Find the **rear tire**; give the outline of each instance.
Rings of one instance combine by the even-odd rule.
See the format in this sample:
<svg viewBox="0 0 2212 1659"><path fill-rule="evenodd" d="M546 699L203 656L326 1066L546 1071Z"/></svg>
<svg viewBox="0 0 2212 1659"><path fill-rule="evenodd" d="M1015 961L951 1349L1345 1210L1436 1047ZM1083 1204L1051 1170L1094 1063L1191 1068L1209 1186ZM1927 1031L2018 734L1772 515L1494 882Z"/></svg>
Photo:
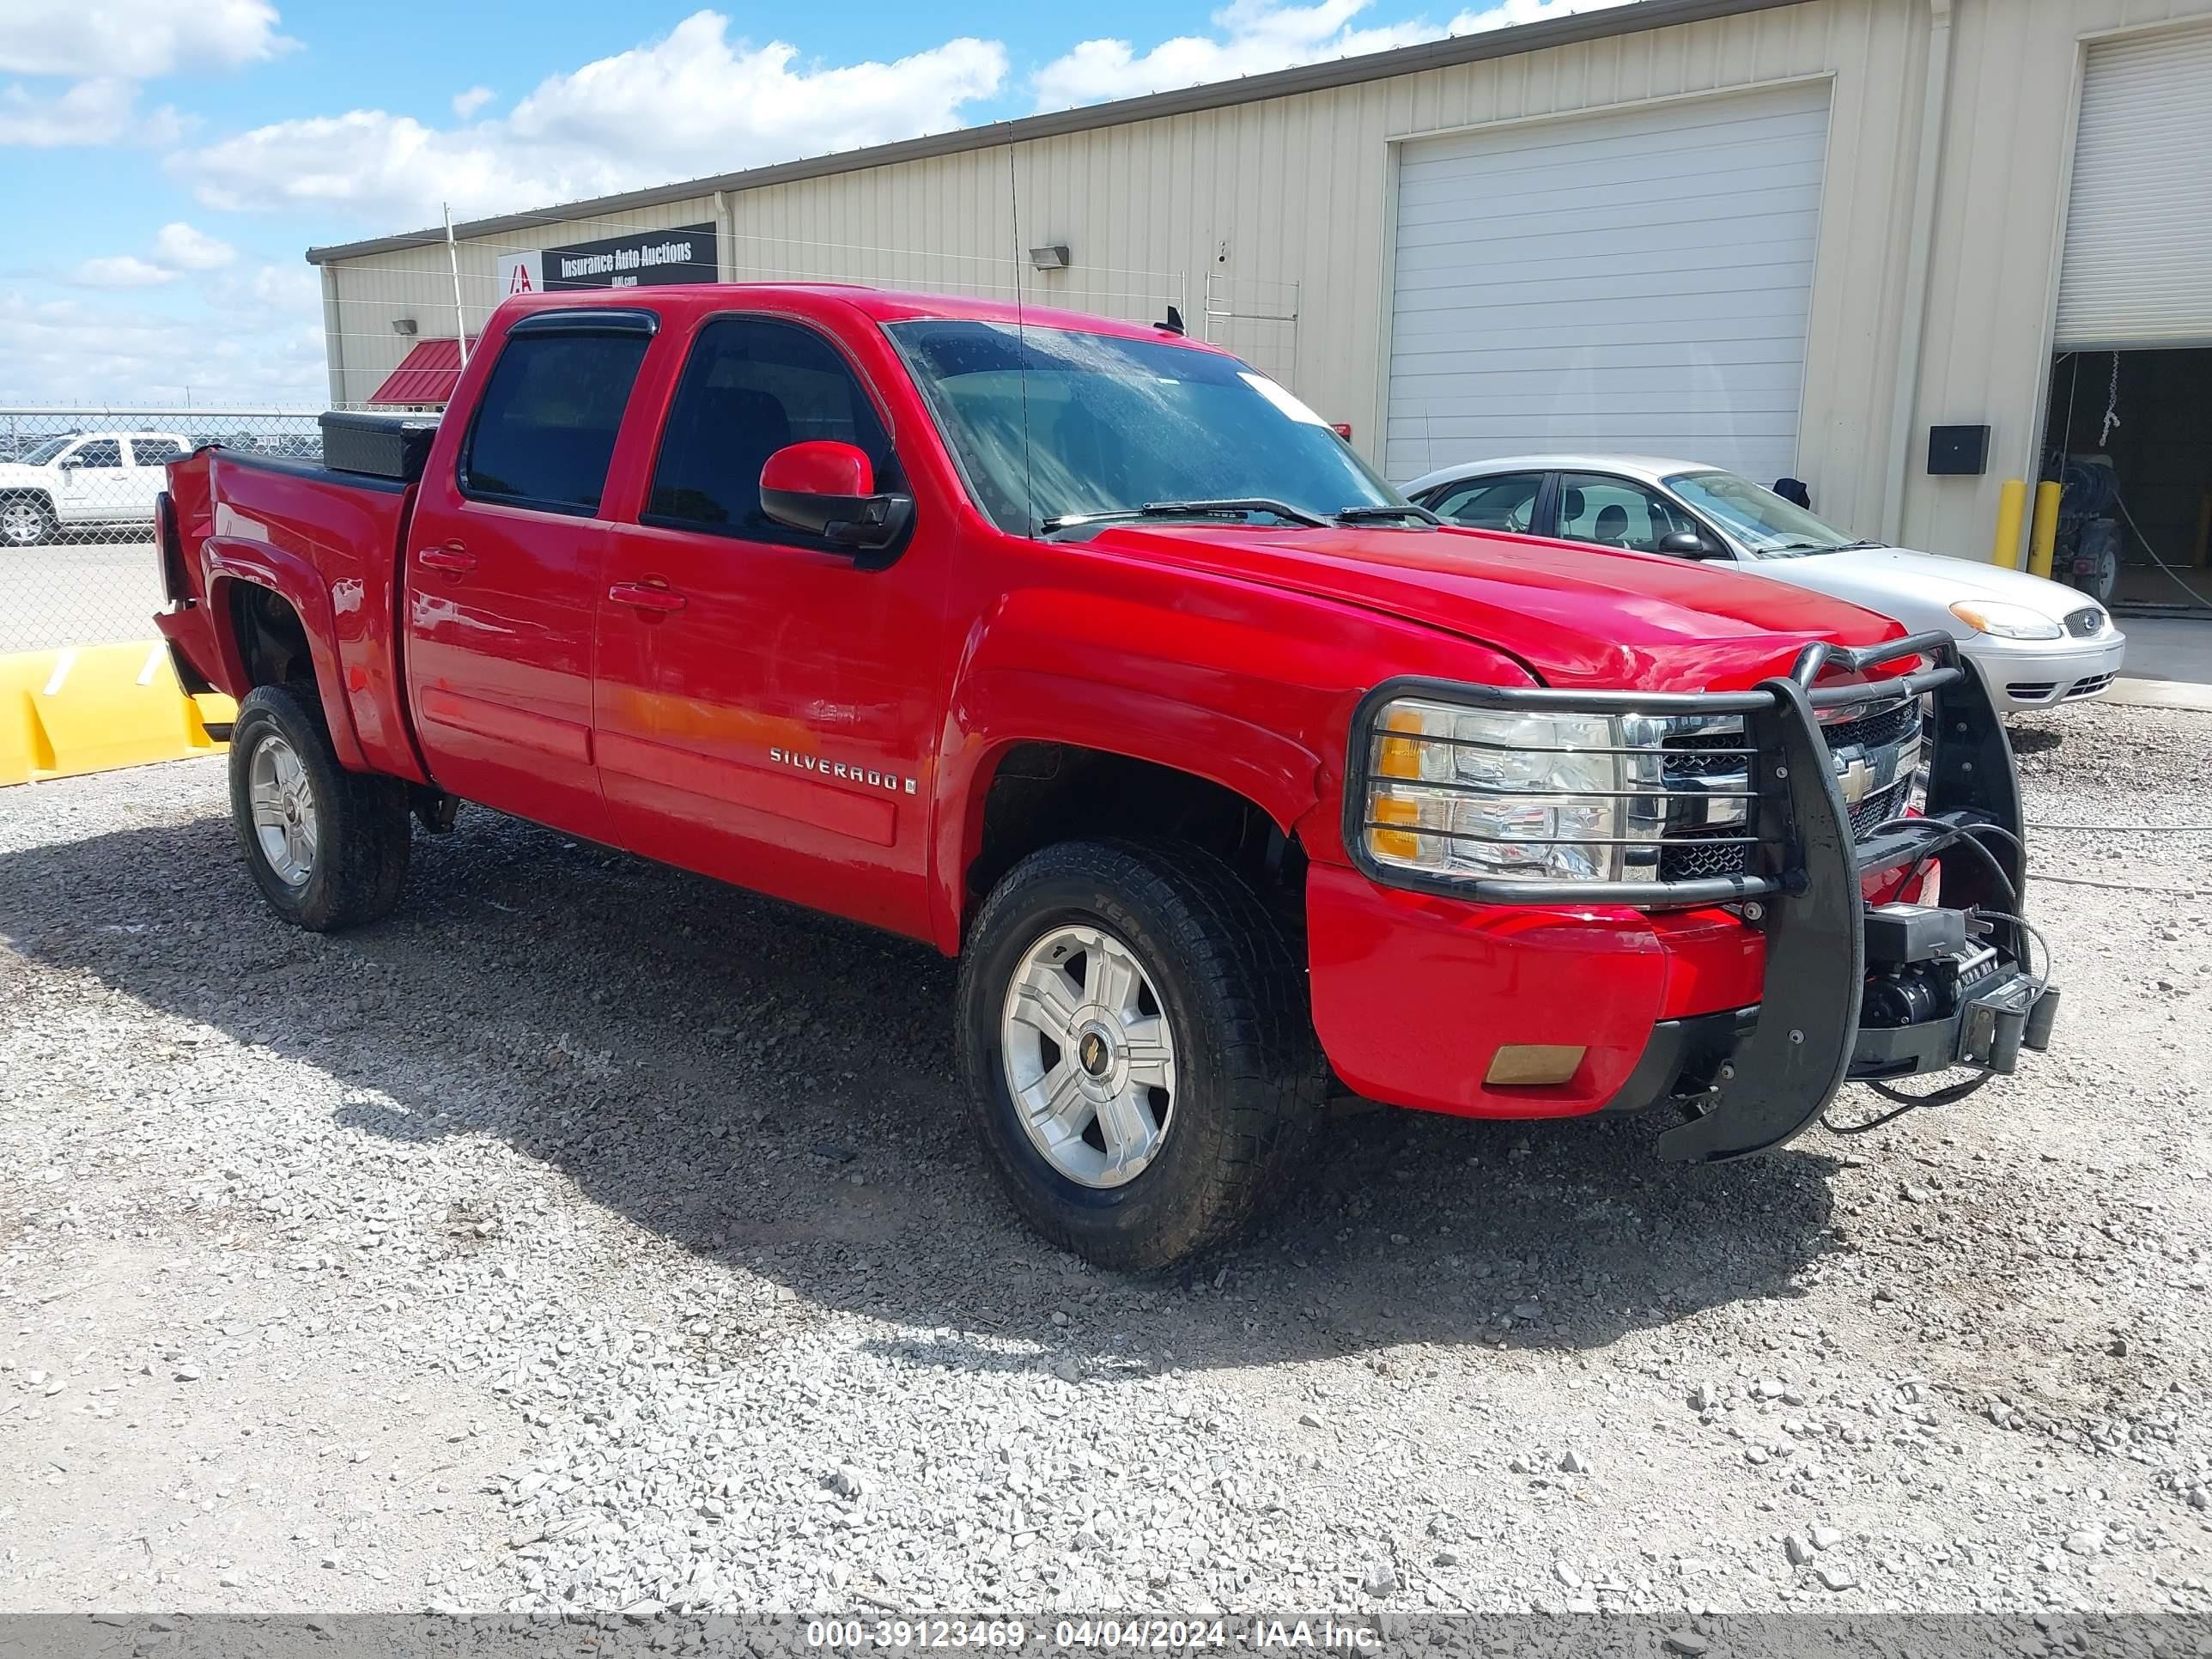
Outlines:
<svg viewBox="0 0 2212 1659"><path fill-rule="evenodd" d="M341 931L380 918L394 908L404 889L410 849L410 818L406 787L396 778L348 772L337 762L320 710L303 690L289 685L258 687L240 704L230 738L229 775L234 825L247 868L271 907L289 922L313 932Z"/></svg>
<svg viewBox="0 0 2212 1659"><path fill-rule="evenodd" d="M58 523L50 501L36 494L23 494L0 498L0 541L15 547L29 547L53 540Z"/></svg>
<svg viewBox="0 0 2212 1659"><path fill-rule="evenodd" d="M1301 964L1273 915L1226 864L1186 845L1140 842L1070 842L1032 854L1000 881L977 916L962 964L957 1019L971 1119L994 1172L1018 1210L1045 1237L1105 1267L1158 1269L1226 1241L1296 1182L1321 1115L1322 1077Z"/></svg>

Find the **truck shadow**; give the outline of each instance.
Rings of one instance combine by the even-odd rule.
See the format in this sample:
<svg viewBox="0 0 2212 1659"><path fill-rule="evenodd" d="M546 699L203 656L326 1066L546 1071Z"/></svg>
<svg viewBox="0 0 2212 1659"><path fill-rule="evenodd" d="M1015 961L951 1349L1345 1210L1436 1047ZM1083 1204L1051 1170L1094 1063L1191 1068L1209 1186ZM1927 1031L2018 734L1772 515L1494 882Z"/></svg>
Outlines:
<svg viewBox="0 0 2212 1659"><path fill-rule="evenodd" d="M292 932L260 903L217 817L35 848L0 857L0 930L30 960L86 973L149 1006L311 1066L339 1085L338 1122L394 1142L491 1136L565 1174L585 1198L705 1260L763 1273L810 1304L862 1313L899 1328L884 1340L909 1358L962 1369L1035 1366L1039 1343L1096 1370L1230 1366L1363 1352L1380 1368L1402 1344L1487 1345L1584 1350L1720 1305L1785 1298L1840 1241L1832 1226L1830 1158L1796 1150L1742 1164L1686 1170L1656 1159L1656 1121L1491 1125L1383 1111L1336 1126L1317 1173L1249 1243L1191 1267L1144 1279L1100 1273L1042 1242L1012 1216L969 1139L948 1040L954 969L933 952L477 810L448 839L418 839L408 900L390 921L336 939Z"/></svg>

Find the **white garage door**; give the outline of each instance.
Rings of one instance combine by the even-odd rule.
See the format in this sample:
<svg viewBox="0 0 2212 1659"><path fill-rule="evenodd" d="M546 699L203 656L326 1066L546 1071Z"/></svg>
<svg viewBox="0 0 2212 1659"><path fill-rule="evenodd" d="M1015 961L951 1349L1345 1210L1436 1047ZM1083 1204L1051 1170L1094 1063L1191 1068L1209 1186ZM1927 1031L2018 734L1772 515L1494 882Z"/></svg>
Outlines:
<svg viewBox="0 0 2212 1659"><path fill-rule="evenodd" d="M2060 348L2212 345L2212 27L2097 46L2089 52L2083 88L2064 246L2057 337Z"/></svg>
<svg viewBox="0 0 2212 1659"><path fill-rule="evenodd" d="M1733 467L1764 482L1794 472L1808 303L1817 234L1829 103L1826 82L1408 143L1400 159L1385 470L1400 481L1445 464L1534 451L1571 449L1669 454Z"/></svg>

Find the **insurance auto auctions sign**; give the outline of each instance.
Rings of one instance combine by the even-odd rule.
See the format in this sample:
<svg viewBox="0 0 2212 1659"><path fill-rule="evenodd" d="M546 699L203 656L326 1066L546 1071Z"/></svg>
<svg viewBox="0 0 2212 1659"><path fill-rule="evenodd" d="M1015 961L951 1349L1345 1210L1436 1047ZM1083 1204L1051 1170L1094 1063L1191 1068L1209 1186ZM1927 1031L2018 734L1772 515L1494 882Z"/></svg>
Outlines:
<svg viewBox="0 0 2212 1659"><path fill-rule="evenodd" d="M498 278L501 298L531 292L714 282L717 276L716 230L712 223L700 223L500 257Z"/></svg>

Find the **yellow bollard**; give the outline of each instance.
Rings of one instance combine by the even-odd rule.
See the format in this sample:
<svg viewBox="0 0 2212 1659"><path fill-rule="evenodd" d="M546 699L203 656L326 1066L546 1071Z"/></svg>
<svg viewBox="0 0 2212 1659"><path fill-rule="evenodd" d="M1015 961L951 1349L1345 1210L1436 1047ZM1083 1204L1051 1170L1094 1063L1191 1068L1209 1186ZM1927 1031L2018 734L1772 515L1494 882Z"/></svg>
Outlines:
<svg viewBox="0 0 2212 1659"><path fill-rule="evenodd" d="M2061 483L2046 480L2037 485L2030 538L2030 573L2046 579L2051 578L2062 490Z"/></svg>
<svg viewBox="0 0 2212 1659"><path fill-rule="evenodd" d="M2018 479L2009 479L2002 486L1991 562L2005 568L2018 569L2020 562L2020 547L2027 494L2025 483Z"/></svg>

